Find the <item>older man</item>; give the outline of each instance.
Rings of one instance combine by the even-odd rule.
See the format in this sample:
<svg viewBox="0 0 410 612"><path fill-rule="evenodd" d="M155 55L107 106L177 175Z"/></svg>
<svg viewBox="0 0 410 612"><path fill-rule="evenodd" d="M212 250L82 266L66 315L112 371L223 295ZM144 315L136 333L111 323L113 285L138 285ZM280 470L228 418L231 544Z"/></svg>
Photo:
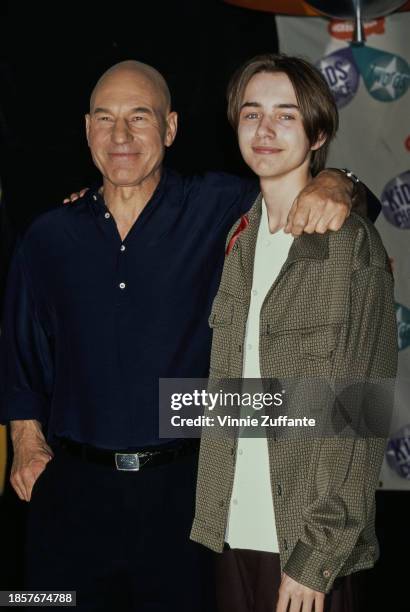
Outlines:
<svg viewBox="0 0 410 612"><path fill-rule="evenodd" d="M158 440L157 391L159 377L202 377L207 375L211 340L207 320L223 266L225 234L235 219L252 205L255 187L227 175L215 174L185 179L162 168L164 149L172 144L177 130L177 114L171 111L169 90L157 70L137 62L122 62L105 73L94 88L86 121L87 136L93 159L103 177L103 185L72 205L43 215L30 227L14 257L6 300L3 346L6 364L3 421L10 422L15 454L11 481L20 498L31 502L27 546L27 586L33 589L76 590L80 609L123 609L190 612L211 609L208 556L188 538L193 511L197 452L192 443ZM329 174L317 178L314 208L308 190L290 222L296 232L339 228L350 209L349 179Z"/></svg>

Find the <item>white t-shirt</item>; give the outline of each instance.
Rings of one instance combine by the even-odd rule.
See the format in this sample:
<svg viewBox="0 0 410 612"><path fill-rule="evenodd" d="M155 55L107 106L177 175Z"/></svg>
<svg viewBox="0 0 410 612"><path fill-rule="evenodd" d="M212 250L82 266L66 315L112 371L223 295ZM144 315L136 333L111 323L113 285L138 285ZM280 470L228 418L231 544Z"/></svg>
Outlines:
<svg viewBox="0 0 410 612"><path fill-rule="evenodd" d="M266 436L250 438L239 436L238 441L235 474L225 540L232 548L248 549L271 552L279 552L276 529L270 478L268 449ZM271 234L269 230L267 209L264 201L262 201L262 214L256 244L251 299L246 328L244 351L243 379L261 378L259 356L259 331L260 311L265 298L276 279L287 258L293 239L292 235L286 234L281 230Z"/></svg>

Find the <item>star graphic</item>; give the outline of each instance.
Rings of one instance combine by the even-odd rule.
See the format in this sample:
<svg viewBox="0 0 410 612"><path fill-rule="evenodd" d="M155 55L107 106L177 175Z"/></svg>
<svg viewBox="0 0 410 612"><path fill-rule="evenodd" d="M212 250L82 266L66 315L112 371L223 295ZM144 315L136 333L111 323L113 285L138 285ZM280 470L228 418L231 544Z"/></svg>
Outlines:
<svg viewBox="0 0 410 612"><path fill-rule="evenodd" d="M371 87L370 92L379 90L383 90L389 95L392 100L394 100L396 96L396 92L393 83L393 75L398 72L397 62L397 58L393 57L389 64L382 68L381 66L377 66L378 70L378 75L382 76L386 74L391 75L388 85L383 85L380 81L376 80Z"/></svg>

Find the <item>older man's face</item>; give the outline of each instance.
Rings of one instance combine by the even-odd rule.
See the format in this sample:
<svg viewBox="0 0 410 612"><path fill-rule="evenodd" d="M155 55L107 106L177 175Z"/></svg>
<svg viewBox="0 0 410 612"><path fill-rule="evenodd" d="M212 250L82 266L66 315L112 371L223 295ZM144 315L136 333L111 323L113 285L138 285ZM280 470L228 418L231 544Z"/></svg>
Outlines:
<svg viewBox="0 0 410 612"><path fill-rule="evenodd" d="M110 76L97 87L89 114L86 118L87 138L94 162L105 178L114 185L126 187L141 186L158 174L164 154L164 148L172 143L176 129L176 114L168 112L161 93L146 76L126 71L119 71Z"/></svg>

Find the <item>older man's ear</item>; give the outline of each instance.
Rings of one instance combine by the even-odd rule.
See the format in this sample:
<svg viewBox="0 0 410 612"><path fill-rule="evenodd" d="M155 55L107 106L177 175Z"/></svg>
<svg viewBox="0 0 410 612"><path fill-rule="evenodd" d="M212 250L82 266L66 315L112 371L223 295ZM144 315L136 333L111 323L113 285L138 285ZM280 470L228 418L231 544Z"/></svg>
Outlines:
<svg viewBox="0 0 410 612"><path fill-rule="evenodd" d="M177 133L178 125L178 117L177 112L173 111L168 114L166 119L166 123L167 127L166 126L165 145L166 147L170 147L174 141Z"/></svg>

